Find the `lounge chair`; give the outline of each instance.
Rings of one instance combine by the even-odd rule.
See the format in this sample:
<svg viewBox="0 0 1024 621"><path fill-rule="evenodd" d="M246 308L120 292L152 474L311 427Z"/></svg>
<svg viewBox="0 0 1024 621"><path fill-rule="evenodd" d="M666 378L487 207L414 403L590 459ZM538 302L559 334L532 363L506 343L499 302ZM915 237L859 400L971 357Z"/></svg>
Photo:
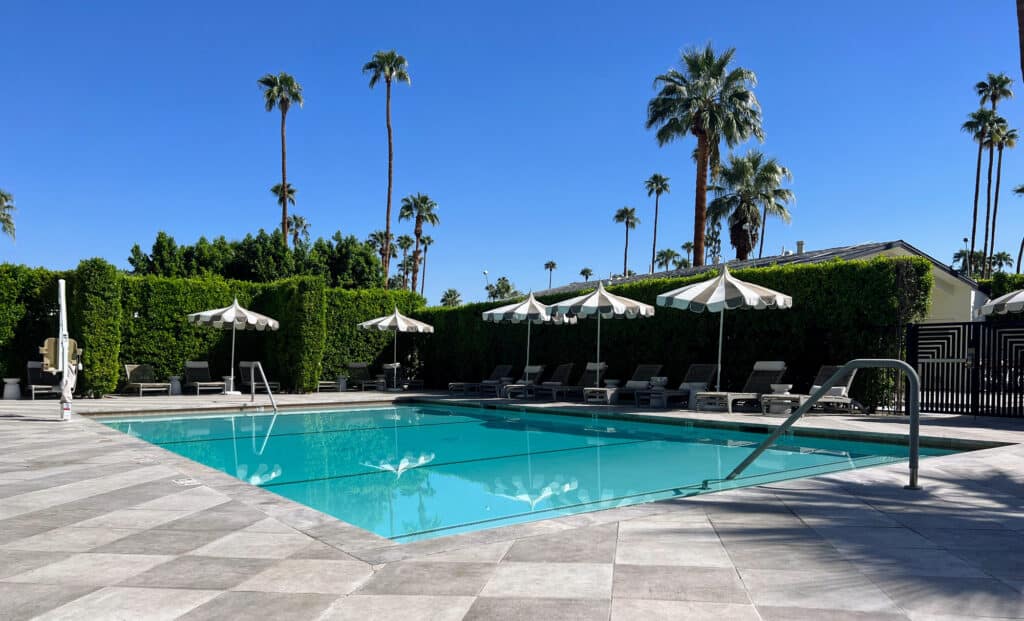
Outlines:
<svg viewBox="0 0 1024 621"><path fill-rule="evenodd" d="M125 393L136 392L140 397L147 392L171 394L171 384L168 382L160 382L156 381L155 371L151 365L147 364L125 364L124 368L126 376L126 383L122 391Z"/></svg>
<svg viewBox="0 0 1024 621"><path fill-rule="evenodd" d="M493 390L496 396L501 396L507 398L510 390L515 394L521 394L525 396L527 387L538 384L543 373L544 365L529 365L524 367L522 377L510 384L493 386L488 384L480 393Z"/></svg>
<svg viewBox="0 0 1024 621"><path fill-rule="evenodd" d="M484 386L491 384L502 385L503 378L509 377L512 370L512 365L497 365L492 371L489 377L479 382L453 382L449 383L448 388L449 393L458 393L467 394L473 392L480 392Z"/></svg>
<svg viewBox="0 0 1024 621"><path fill-rule="evenodd" d="M424 388L424 384L423 380L412 376L412 371L403 366L398 369L397 374L397 386L403 390L421 390Z"/></svg>
<svg viewBox="0 0 1024 621"><path fill-rule="evenodd" d="M225 381L213 381L211 377L209 365L207 361L186 361L185 366L185 378L184 389L194 389L197 396L203 391L223 392L225 389Z"/></svg>
<svg viewBox="0 0 1024 621"><path fill-rule="evenodd" d="M644 390L638 390L634 392L634 400L638 407L643 405L668 407L674 401L679 402L681 406L689 406L691 396L699 392L705 392L714 379L718 368L718 364L707 364L699 363L690 365L681 383L677 389L651 388Z"/></svg>
<svg viewBox="0 0 1024 621"><path fill-rule="evenodd" d="M762 413L788 413L805 402L827 381L840 370L840 366L823 365L815 378L808 394L766 394L761 397ZM848 395L856 374L857 369L851 369L839 378L838 383L829 390L827 394L821 397L814 406L824 411L851 411L855 408L863 411L863 406Z"/></svg>
<svg viewBox="0 0 1024 621"><path fill-rule="evenodd" d="M575 385L564 385L551 386L546 382L534 388L534 392L536 397L549 396L551 400L566 399L578 397L582 399L585 388L597 386L603 373L607 368L606 363L587 363L584 371Z"/></svg>
<svg viewBox="0 0 1024 621"><path fill-rule="evenodd" d="M240 361L238 365L239 371L236 383L239 386L239 390L244 393L261 392L265 392L267 389L263 381L263 377L258 374L256 368L256 363L253 361ZM280 383L276 381L268 381L269 387L271 392L280 392Z"/></svg>
<svg viewBox="0 0 1024 621"><path fill-rule="evenodd" d="M574 363L565 363L557 366L550 376L545 381L541 382L540 379L543 375L538 374L534 383L516 383L505 387L505 394L506 398L528 398L535 397L538 391L544 391L552 387L561 386L567 384L574 367Z"/></svg>
<svg viewBox="0 0 1024 621"><path fill-rule="evenodd" d="M386 380L381 378L371 377L369 370L369 364L364 362L353 362L347 364L349 375L347 384L349 389L358 389L364 391L368 389L385 390L386 386Z"/></svg>
<svg viewBox="0 0 1024 621"><path fill-rule="evenodd" d="M592 403L610 404L628 396L632 396L635 391L649 388L651 378L657 376L664 366L660 364L639 364L631 378L623 385L612 388L608 387L588 387L583 389L583 397L585 402Z"/></svg>
<svg viewBox="0 0 1024 621"><path fill-rule="evenodd" d="M43 363L40 361L29 361L26 366L27 370L27 381L26 390L32 400L38 395L60 395L61 391L59 386L60 378L57 374L42 371Z"/></svg>
<svg viewBox="0 0 1024 621"><path fill-rule="evenodd" d="M698 392L693 399L693 405L695 410L723 410L732 414L734 402L759 402L762 395L772 393L771 384L779 383L786 370L786 364L782 361L757 361L740 392Z"/></svg>

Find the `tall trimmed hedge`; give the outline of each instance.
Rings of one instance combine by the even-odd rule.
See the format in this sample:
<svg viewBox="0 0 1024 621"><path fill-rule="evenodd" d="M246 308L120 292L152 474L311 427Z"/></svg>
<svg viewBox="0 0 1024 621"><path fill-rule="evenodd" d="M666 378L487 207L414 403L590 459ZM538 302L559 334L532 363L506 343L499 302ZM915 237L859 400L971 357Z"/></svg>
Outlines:
<svg viewBox="0 0 1024 621"><path fill-rule="evenodd" d="M99 258L83 260L72 274L67 289L70 331L84 351L82 362L84 370L80 377L80 390L86 394L98 395L111 392L118 386L121 339L121 327L122 311L121 290L123 276L114 266Z"/></svg>
<svg viewBox="0 0 1024 621"><path fill-rule="evenodd" d="M993 299L1015 290L1024 289L1024 274L1011 274L1000 272L995 272L991 279L978 280L979 289Z"/></svg>
<svg viewBox="0 0 1024 621"><path fill-rule="evenodd" d="M326 293L326 312L327 334L323 361L322 378L333 379L340 373L344 372L349 362L366 362L378 365L385 362L391 362L393 354L394 335L388 332L367 331L357 328L358 322L392 313L396 307L404 314L409 315L422 309L425 303L422 297L410 291L373 289L361 290L330 289ZM417 351L415 346L433 337L428 335L401 334L398 342L401 359L408 365L409 351Z"/></svg>
<svg viewBox="0 0 1024 621"><path fill-rule="evenodd" d="M4 376L25 378L25 361L38 358L38 348L46 337L55 336L57 329L57 280L67 274L39 268L32 268L20 265L2 264L0 268L0 372Z"/></svg>
<svg viewBox="0 0 1024 621"><path fill-rule="evenodd" d="M279 379L285 385L295 389L306 391L315 389L320 378L326 333L326 316L325 312L326 288L323 280L315 277L295 277L266 285L254 297L253 306L267 309L265 313L280 321L280 330L263 334L266 341L262 359L269 375Z"/></svg>
<svg viewBox="0 0 1024 621"><path fill-rule="evenodd" d="M754 361L780 359L788 362L787 382L805 391L820 366L860 357L899 357L903 325L926 314L932 285L931 263L921 258L879 258L868 261L836 261L819 264L782 266L735 271L736 277L792 295L794 302L791 310L733 311L725 314L722 386L741 386ZM677 383L690 363L716 361L719 316L658 307L652 319L602 320L602 359L609 364L608 377L625 379L640 362L659 362L665 365L664 373ZM416 315L436 327L436 336L421 341L420 350L427 385L440 386L451 380L478 380L501 362L524 365L526 326L485 324L479 314L494 304L476 304L453 308L429 308ZM595 360L596 320L586 319L573 326L533 326L531 362L552 367L562 362L575 362L578 374L585 362ZM714 276L707 274L689 278L659 279L608 287L611 292L652 304L660 293ZM879 372L860 372L854 393L867 404L881 404L891 390L891 375ZM544 298L546 304L560 298Z"/></svg>

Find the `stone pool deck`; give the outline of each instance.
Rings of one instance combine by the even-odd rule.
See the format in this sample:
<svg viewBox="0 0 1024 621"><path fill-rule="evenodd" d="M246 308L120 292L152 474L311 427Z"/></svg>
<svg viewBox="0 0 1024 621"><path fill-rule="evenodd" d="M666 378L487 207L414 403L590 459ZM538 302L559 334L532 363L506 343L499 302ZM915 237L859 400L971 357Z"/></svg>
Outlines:
<svg viewBox="0 0 1024 621"><path fill-rule="evenodd" d="M247 617L265 619L767 619L949 619L1024 618L1024 443L923 460L920 491L905 491L906 463L554 519L399 545L78 416L68 422L57 422L55 402L0 401L0 619L203 619ZM1024 421L925 416L922 435L1012 443L1024 442ZM77 402L76 412L125 412L238 408L247 397L120 398ZM799 426L905 434L906 421L898 417L808 417ZM282 405L312 407L343 401L348 404L380 402L394 395L368 392L281 397ZM668 415L772 425L781 418L685 412Z"/></svg>

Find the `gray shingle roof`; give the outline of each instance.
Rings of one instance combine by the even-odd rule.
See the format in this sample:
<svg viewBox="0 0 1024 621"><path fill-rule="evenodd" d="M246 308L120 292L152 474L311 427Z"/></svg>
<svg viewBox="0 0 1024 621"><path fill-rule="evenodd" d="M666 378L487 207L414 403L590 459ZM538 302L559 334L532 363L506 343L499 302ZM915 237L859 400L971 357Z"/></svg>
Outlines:
<svg viewBox="0 0 1024 621"><path fill-rule="evenodd" d="M726 262L731 270L794 264L810 264L824 262L834 259L851 260L871 258L889 250L898 249L928 259L935 267L976 288L976 282L958 273L949 266L902 240L884 242L875 242L817 250L812 250L797 254L778 255L743 261ZM696 275L717 268L714 264L695 267L644 274L621 278L602 280L607 285L616 285L642 281L649 279L686 277ZM593 283L580 281L534 293L537 296L568 294L596 286L596 279Z"/></svg>

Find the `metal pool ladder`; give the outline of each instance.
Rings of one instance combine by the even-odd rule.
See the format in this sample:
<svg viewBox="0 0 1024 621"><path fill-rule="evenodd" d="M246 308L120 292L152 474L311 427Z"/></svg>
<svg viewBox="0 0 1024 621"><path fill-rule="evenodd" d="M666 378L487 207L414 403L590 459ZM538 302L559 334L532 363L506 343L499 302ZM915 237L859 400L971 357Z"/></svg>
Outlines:
<svg viewBox="0 0 1024 621"><path fill-rule="evenodd" d="M909 482L904 488L910 490L921 490L918 481L919 465L920 383L919 376L913 367L904 361L896 359L854 359L845 364L802 404L723 480L734 480L799 419L805 414L850 370L868 368L887 368L901 370L906 374L908 381L908 397L907 406L910 419L909 448ZM705 480L702 487L706 490L711 480Z"/></svg>
<svg viewBox="0 0 1024 621"><path fill-rule="evenodd" d="M255 378L256 370L258 369L259 373L275 414L278 413L278 407L261 364L259 361L254 361L253 365L250 368L250 381L251 401L255 401Z"/></svg>

